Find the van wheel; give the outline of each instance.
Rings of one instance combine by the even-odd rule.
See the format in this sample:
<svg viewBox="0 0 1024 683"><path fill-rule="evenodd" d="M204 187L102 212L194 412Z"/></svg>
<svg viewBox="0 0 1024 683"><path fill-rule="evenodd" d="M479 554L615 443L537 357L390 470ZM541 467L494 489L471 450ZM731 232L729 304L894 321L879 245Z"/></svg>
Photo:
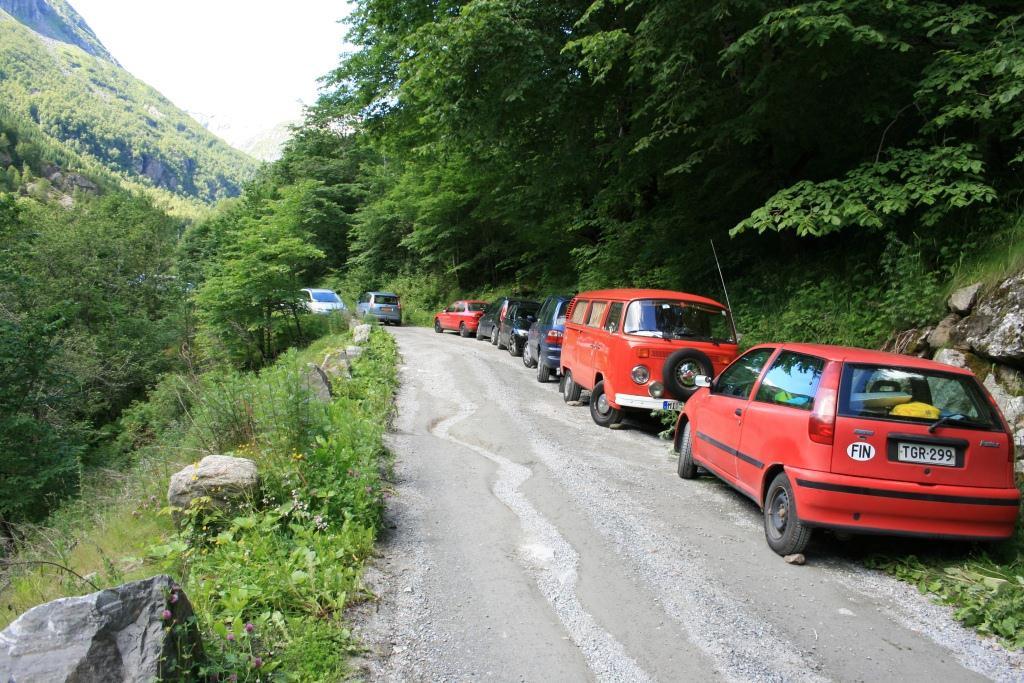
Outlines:
<svg viewBox="0 0 1024 683"><path fill-rule="evenodd" d="M552 372L550 368L546 366L543 362L537 361L537 382L545 383L549 381Z"/></svg>
<svg viewBox="0 0 1024 683"><path fill-rule="evenodd" d="M592 391L589 403L591 416L595 423L603 427L609 427L612 425L620 423L623 417L622 411L611 406L610 402L604 389L604 382L602 381L596 384Z"/></svg>
<svg viewBox="0 0 1024 683"><path fill-rule="evenodd" d="M443 329L438 319L435 319L434 324L434 331L437 333L442 333Z"/></svg>
<svg viewBox="0 0 1024 683"><path fill-rule="evenodd" d="M460 323L459 328L459 336L465 338L469 336L468 330L466 328L465 323Z"/></svg>
<svg viewBox="0 0 1024 683"><path fill-rule="evenodd" d="M669 356L663 367L663 379L666 387L672 395L683 401L691 397L698 389L694 381L696 376L701 375L711 376L713 370L710 361L704 353L693 349L681 349Z"/></svg>
<svg viewBox="0 0 1024 683"><path fill-rule="evenodd" d="M677 473L680 478L687 479L694 479L697 475L697 467L692 458L692 441L691 426L688 421L683 430L681 435L677 437L676 444L678 454Z"/></svg>
<svg viewBox="0 0 1024 683"><path fill-rule="evenodd" d="M566 371L563 381L563 400L566 402L579 401L582 393L582 388L574 382L571 371Z"/></svg>
<svg viewBox="0 0 1024 683"><path fill-rule="evenodd" d="M497 330L496 326L492 326L489 335L489 340L493 346L497 346L498 342L497 336Z"/></svg>
<svg viewBox="0 0 1024 683"><path fill-rule="evenodd" d="M480 341L486 339L486 335L483 334L483 326L479 325L475 335L477 340Z"/></svg>
<svg viewBox="0 0 1024 683"><path fill-rule="evenodd" d="M764 524L767 543L775 553L783 556L802 552L810 541L813 530L802 523L798 516L792 487L785 472L780 472L772 481L767 490L764 507Z"/></svg>

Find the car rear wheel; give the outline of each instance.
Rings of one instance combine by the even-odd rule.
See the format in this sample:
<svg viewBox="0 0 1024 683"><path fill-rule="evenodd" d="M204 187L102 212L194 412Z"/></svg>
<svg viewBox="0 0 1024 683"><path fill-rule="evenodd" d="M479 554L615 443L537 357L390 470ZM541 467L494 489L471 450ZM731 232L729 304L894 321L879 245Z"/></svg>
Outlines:
<svg viewBox="0 0 1024 683"><path fill-rule="evenodd" d="M437 333L442 333L443 329L440 323L439 319L435 319L434 324L434 331Z"/></svg>
<svg viewBox="0 0 1024 683"><path fill-rule="evenodd" d="M692 479L696 477L697 473L697 467L692 458L692 439L691 426L688 421L684 427L681 435L678 435L676 439L676 449L678 453L677 473L680 478L687 479Z"/></svg>
<svg viewBox="0 0 1024 683"><path fill-rule="evenodd" d="M582 388L574 382L571 371L566 371L562 384L563 390L563 399L566 403L575 401L579 401L582 394Z"/></svg>
<svg viewBox="0 0 1024 683"><path fill-rule="evenodd" d="M468 331L464 323L459 323L459 336L465 338L469 336Z"/></svg>
<svg viewBox="0 0 1024 683"><path fill-rule="evenodd" d="M623 417L622 411L613 407L610 403L604 388L604 382L602 381L596 384L591 393L591 397L589 403L591 416L595 423L603 427L608 427L620 423Z"/></svg>
<svg viewBox="0 0 1024 683"><path fill-rule="evenodd" d="M698 388L694 379L699 375L711 375L713 371L710 361L704 353L693 349L682 349L669 356L665 363L663 370L663 375L665 386L672 395L684 401L694 394Z"/></svg>
<svg viewBox="0 0 1024 683"><path fill-rule="evenodd" d="M543 383L547 383L549 380L552 373L552 370L548 367L541 361L538 361L536 365L537 367L537 381Z"/></svg>
<svg viewBox="0 0 1024 683"><path fill-rule="evenodd" d="M773 551L782 556L803 552L811 538L812 529L801 522L797 513L792 487L785 472L781 472L771 481L765 498L764 513L764 521L766 540Z"/></svg>
<svg viewBox="0 0 1024 683"><path fill-rule="evenodd" d="M508 349L511 356L517 357L524 353L521 342L514 335L510 335L508 346Z"/></svg>

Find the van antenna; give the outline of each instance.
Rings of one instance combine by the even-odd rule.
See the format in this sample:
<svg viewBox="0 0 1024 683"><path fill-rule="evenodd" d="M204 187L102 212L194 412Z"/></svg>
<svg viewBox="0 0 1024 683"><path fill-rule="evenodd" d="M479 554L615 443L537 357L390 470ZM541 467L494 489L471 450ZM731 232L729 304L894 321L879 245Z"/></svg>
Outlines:
<svg viewBox="0 0 1024 683"><path fill-rule="evenodd" d="M708 241L710 241L716 265L718 271L725 296L727 306L729 310L734 330L734 337L736 334L736 328L735 319L724 277L717 254L713 239Z"/></svg>

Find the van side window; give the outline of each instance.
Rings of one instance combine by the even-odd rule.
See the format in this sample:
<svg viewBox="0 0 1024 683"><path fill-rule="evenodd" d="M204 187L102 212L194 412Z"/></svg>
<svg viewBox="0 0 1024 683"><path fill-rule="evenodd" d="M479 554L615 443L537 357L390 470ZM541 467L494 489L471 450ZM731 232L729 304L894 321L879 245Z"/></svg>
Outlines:
<svg viewBox="0 0 1024 683"><path fill-rule="evenodd" d="M711 390L712 394L734 397L745 399L749 397L760 373L765 364L775 350L771 348L760 348L749 351L724 370L715 381Z"/></svg>
<svg viewBox="0 0 1024 683"><path fill-rule="evenodd" d="M576 303L572 313L571 322L576 323L583 323L585 315L587 311L588 302L581 300Z"/></svg>
<svg viewBox="0 0 1024 683"><path fill-rule="evenodd" d="M591 309L587 319L587 326L592 327L599 327L603 318L604 311L607 307L607 302L594 302L591 307Z"/></svg>
<svg viewBox="0 0 1024 683"><path fill-rule="evenodd" d="M758 390L755 401L787 406L805 410L812 410L814 399L825 363L823 359L792 352L782 352L765 375Z"/></svg>
<svg viewBox="0 0 1024 683"><path fill-rule="evenodd" d="M609 332L614 333L618 331L619 329L624 304L620 302L615 302L610 305L609 310L608 317L604 328Z"/></svg>

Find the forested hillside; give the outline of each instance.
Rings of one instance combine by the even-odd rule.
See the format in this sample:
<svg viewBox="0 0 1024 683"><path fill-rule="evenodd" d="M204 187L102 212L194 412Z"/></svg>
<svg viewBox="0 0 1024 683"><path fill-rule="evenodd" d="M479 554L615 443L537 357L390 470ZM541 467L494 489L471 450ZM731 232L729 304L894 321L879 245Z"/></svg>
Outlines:
<svg viewBox="0 0 1024 683"><path fill-rule="evenodd" d="M0 3L0 101L10 113L33 124L56 145L63 145L83 158L106 167L127 180L207 202L239 194L243 183L254 175L258 162L217 138L149 86L136 79L116 63L81 18L66 3L49 0L5 0Z"/></svg>
<svg viewBox="0 0 1024 683"><path fill-rule="evenodd" d="M969 271L1005 270L1020 262L1019 175L1024 55L1015 3L894 2L659 2L478 0L427 4L399 0L361 0L351 18L351 40L359 49L340 64L306 127L334 146L328 157L293 143L281 165L359 200L320 243L332 265L343 269L350 291L372 285L396 287L432 306L450 295L507 286L523 292L623 284L677 287L721 297L708 240L715 239L747 339L782 337L878 344L891 332L936 315L946 286ZM345 173L322 175L320 162Z"/></svg>

